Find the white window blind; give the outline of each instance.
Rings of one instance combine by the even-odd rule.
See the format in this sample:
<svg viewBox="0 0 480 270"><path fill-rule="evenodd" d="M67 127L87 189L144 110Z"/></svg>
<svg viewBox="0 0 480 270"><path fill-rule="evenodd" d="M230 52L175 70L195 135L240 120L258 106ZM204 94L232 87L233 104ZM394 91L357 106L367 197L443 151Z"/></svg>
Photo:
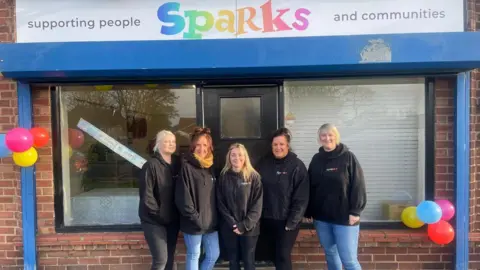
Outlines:
<svg viewBox="0 0 480 270"><path fill-rule="evenodd" d="M425 130L424 125L425 100L424 79L376 79L327 81L285 81L285 124L292 132L293 137L292 144L293 150L308 167L312 157L318 150L317 130L323 123L332 123L339 129L341 140L357 157L364 171L367 189L368 203L361 219L365 221L397 221L399 216L394 214L402 205L415 204L424 199Z"/></svg>

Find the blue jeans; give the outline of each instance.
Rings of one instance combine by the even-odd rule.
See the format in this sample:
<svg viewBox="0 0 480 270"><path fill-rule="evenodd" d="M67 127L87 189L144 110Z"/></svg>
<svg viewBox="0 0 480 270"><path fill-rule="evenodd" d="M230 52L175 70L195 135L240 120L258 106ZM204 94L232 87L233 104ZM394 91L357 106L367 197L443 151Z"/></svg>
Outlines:
<svg viewBox="0 0 480 270"><path fill-rule="evenodd" d="M201 253L201 246L202 242L205 250L205 257L202 263L201 262L200 270L212 270L220 254L218 232L215 232L207 234L199 235L194 235L184 234L184 240L186 247L186 270L199 270L199 260Z"/></svg>
<svg viewBox="0 0 480 270"><path fill-rule="evenodd" d="M361 266L358 260L359 225L351 226L338 225L320 221L314 219L314 224L320 243L324 249L325 252L328 270L342 270L342 264L346 270L361 270Z"/></svg>

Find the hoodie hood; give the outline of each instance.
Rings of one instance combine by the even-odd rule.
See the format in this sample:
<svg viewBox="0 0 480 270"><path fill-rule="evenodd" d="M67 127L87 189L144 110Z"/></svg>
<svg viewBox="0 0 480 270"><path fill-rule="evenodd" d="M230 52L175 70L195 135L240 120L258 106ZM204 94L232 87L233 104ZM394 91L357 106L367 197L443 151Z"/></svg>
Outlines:
<svg viewBox="0 0 480 270"><path fill-rule="evenodd" d="M192 165L198 168L202 168L202 167L198 159L196 159L194 155L192 154L194 153L187 153L184 155L184 159L187 160L185 161Z"/></svg>
<svg viewBox="0 0 480 270"><path fill-rule="evenodd" d="M320 157L328 159L333 159L338 157L348 152L349 150L347 146L342 143L340 143L334 150L329 152L325 151L323 147L320 147L319 149L319 153Z"/></svg>
<svg viewBox="0 0 480 270"><path fill-rule="evenodd" d="M169 166L170 164L167 163L160 153L156 153L152 156L155 158L163 165L165 166ZM172 163L174 162L175 158L174 154L172 154Z"/></svg>

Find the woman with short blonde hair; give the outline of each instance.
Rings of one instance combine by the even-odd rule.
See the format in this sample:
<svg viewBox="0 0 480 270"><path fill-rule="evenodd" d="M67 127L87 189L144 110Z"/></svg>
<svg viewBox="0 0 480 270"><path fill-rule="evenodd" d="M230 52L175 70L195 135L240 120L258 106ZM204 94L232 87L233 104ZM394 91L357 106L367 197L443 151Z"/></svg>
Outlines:
<svg viewBox="0 0 480 270"><path fill-rule="evenodd" d="M366 205L367 199L363 171L355 155L349 150L347 146L340 142L340 134L334 125L328 123L321 126L318 131L318 140L321 146L318 153L314 155L308 168L310 183L310 200L305 216L314 219L314 224L317 234L326 256L328 270L341 270L343 266L347 270L361 270L357 253L358 248L360 216Z"/></svg>
<svg viewBox="0 0 480 270"><path fill-rule="evenodd" d="M174 266L174 257L179 229L178 218L178 214L174 199L174 192L175 182L178 176L180 165L180 160L178 156L174 154L176 151L176 139L174 134L167 130L163 130L157 133L154 148L154 156L143 165L141 176L139 180L139 215L145 238L152 256L152 263L151 270L172 270Z"/></svg>
<svg viewBox="0 0 480 270"><path fill-rule="evenodd" d="M236 143L230 146L226 159L226 163L220 175L216 190L217 198L217 205L220 215L220 232L226 248L229 261L230 270L240 270L240 260L243 261L245 270L255 270L255 253L256 245L260 231L260 220L263 204L263 190L259 175L252 166L250 160L247 150L242 144Z"/></svg>

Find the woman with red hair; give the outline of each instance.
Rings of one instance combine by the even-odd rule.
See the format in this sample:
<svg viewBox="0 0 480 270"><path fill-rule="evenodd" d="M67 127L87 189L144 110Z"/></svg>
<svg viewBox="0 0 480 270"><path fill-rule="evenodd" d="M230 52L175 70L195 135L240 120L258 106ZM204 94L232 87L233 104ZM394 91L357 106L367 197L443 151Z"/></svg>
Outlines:
<svg viewBox="0 0 480 270"><path fill-rule="evenodd" d="M215 184L216 180L213 168L213 150L212 139L209 128L196 128L191 137L190 152L184 156L184 160L182 166L176 186L175 195L175 201L180 214L180 229L183 233L187 251L186 266L186 270L197 270L199 266L199 261L202 243L205 251L205 258L200 266L200 270L212 270L220 254L217 227L217 212L215 192Z"/></svg>

